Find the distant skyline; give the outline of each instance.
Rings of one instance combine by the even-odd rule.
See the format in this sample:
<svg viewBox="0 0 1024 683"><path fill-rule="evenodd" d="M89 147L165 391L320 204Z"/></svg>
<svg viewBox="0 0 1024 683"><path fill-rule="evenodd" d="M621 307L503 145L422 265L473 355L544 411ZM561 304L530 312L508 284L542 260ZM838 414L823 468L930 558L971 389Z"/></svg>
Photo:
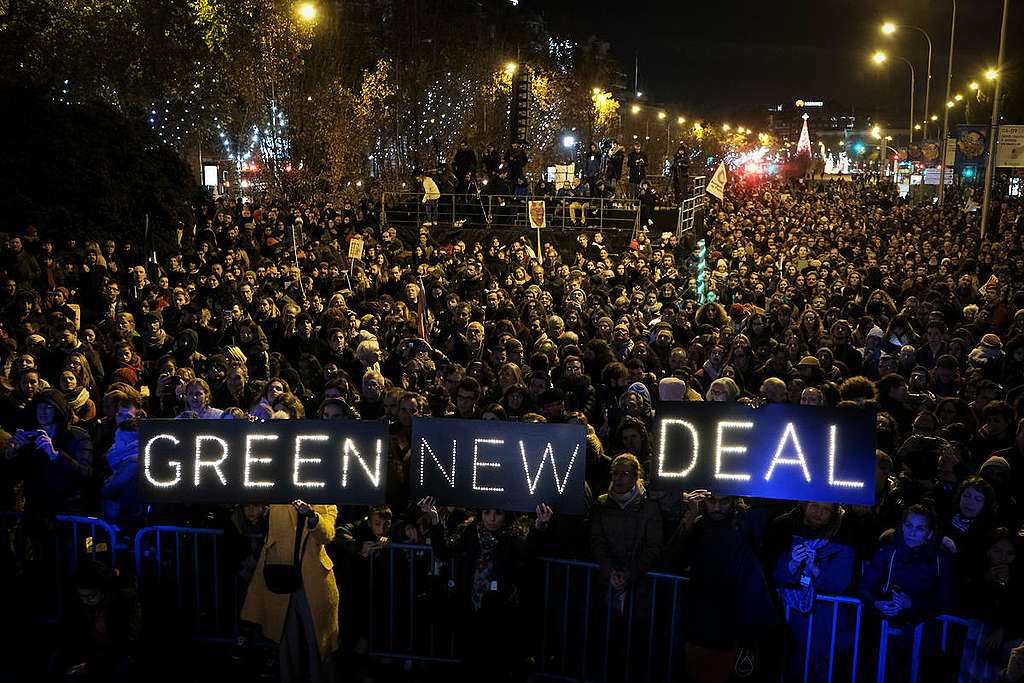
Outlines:
<svg viewBox="0 0 1024 683"><path fill-rule="evenodd" d="M681 108L731 108L776 103L791 104L796 98L834 100L862 109L906 112L910 74L899 60L878 68L869 58L878 48L911 60L917 73L916 111L923 113L927 56L926 40L912 29L887 38L879 30L884 20L925 28L933 40L931 112L940 111L944 104L951 2L921 0L858 2L851 0L824 0L820 2L680 2L676 0L640 0L626 4L604 0L558 3L541 0L521 0L536 7L568 31L573 25L610 43L613 55L620 61L632 84L634 54L640 57L640 89L654 100ZM952 92L965 92L968 81L980 79L984 69L996 63L1002 2L998 0L961 0L958 9ZM1012 98L1003 108L1024 119L1024 96L1024 5L1011 1L1007 30L1005 66Z"/></svg>

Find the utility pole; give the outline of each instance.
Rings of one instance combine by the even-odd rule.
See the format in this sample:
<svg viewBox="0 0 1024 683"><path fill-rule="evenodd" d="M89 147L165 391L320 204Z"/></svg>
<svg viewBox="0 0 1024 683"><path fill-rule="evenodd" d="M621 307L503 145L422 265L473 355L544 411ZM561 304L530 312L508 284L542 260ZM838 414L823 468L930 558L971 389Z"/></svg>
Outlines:
<svg viewBox="0 0 1024 683"><path fill-rule="evenodd" d="M944 113L942 135L940 143L940 173L938 193L938 205L942 206L944 199L944 193L946 170L946 150L948 134L949 107L944 104ZM950 31L950 39L945 97L945 102L949 102L951 87L953 57L956 17L957 12L956 5L956 0L952 0L952 13Z"/></svg>
<svg viewBox="0 0 1024 683"><path fill-rule="evenodd" d="M1004 0L1003 7L999 47L993 98L993 103L989 139L989 153L986 166L980 233L981 238L984 239L986 233L990 210L990 198L993 179L995 171L995 159L997 148L997 136L999 117L1001 83L1003 79L1003 60L1004 54L1008 0Z"/></svg>

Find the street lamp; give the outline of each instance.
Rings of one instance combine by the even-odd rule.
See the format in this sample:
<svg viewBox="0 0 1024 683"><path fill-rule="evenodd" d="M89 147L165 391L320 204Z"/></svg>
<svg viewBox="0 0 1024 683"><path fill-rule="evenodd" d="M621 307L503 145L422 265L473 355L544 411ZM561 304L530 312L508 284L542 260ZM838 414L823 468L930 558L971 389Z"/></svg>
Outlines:
<svg viewBox="0 0 1024 683"><path fill-rule="evenodd" d="M945 98L949 100L951 88L957 11L957 0L952 0L950 31ZM946 152L949 118L949 108L944 110L942 131L940 143L940 169L946 165ZM940 177L938 188L938 205L943 206L945 192L945 184L944 179Z"/></svg>
<svg viewBox="0 0 1024 683"><path fill-rule="evenodd" d="M973 91L977 91L980 87L979 83L975 81L976 82L972 82L969 84L969 88Z"/></svg>
<svg viewBox="0 0 1024 683"><path fill-rule="evenodd" d="M902 57L896 57L907 65L910 71L910 122L908 128L908 132L911 144L913 140L914 124L914 102L915 80L915 73L912 63L908 60ZM877 51L874 56L874 61L878 64L884 63L887 59L887 55L881 51Z"/></svg>
<svg viewBox="0 0 1024 683"><path fill-rule="evenodd" d="M634 104L631 108L631 112L634 114L638 114L640 110L639 104L638 106Z"/></svg>
<svg viewBox="0 0 1024 683"><path fill-rule="evenodd" d="M679 118L678 116L677 123L680 125L685 124L686 120L685 117L680 116Z"/></svg>
<svg viewBox="0 0 1024 683"><path fill-rule="evenodd" d="M998 74L997 70L991 68L986 71L985 76L988 80L995 80Z"/></svg>
<svg viewBox="0 0 1024 683"><path fill-rule="evenodd" d="M311 21L315 19L316 15L316 8L314 4L310 3L304 3L299 6L299 14L305 21Z"/></svg>
<svg viewBox="0 0 1024 683"><path fill-rule="evenodd" d="M723 124L722 128L723 130L723 131L727 132L731 129L730 128L729 124Z"/></svg>
<svg viewBox="0 0 1024 683"><path fill-rule="evenodd" d="M922 28L915 26L901 24L897 25L887 21L882 27L883 34L887 35L891 35L896 32L897 28L905 28L915 30L923 35L927 41L928 49L927 70L924 116L927 121L929 116L930 98L930 84L932 76L932 42L929 34Z"/></svg>
<svg viewBox="0 0 1024 683"><path fill-rule="evenodd" d="M567 149L571 149L575 146L576 142L575 138L571 135L565 135L562 140L563 147Z"/></svg>
<svg viewBox="0 0 1024 683"><path fill-rule="evenodd" d="M958 102L963 100L963 98L962 94L956 94L954 98L956 102L957 101Z"/></svg>
<svg viewBox="0 0 1024 683"><path fill-rule="evenodd" d="M506 74L512 75L516 72L517 68L517 64L513 62L508 62L505 67Z"/></svg>

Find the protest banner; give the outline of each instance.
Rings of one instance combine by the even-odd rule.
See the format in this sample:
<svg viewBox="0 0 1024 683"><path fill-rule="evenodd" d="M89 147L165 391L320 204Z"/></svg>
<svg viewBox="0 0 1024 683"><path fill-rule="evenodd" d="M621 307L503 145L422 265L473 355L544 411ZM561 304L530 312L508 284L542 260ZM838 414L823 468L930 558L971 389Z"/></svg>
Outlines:
<svg viewBox="0 0 1024 683"><path fill-rule="evenodd" d="M654 437L657 443L650 479L652 487L659 489L693 490L703 487L715 494L874 505L875 439L876 419L875 412L851 408L826 408L773 404L757 408L734 403L671 402L662 404L658 411Z"/></svg>
<svg viewBox="0 0 1024 683"><path fill-rule="evenodd" d="M183 503L238 503L247 502L280 503L301 499L309 503L360 505L382 504L385 500L388 448L388 427L380 422L337 420L279 420L260 422L241 420L178 420L146 419L139 422L139 485L141 499L148 502Z"/></svg>
<svg viewBox="0 0 1024 683"><path fill-rule="evenodd" d="M412 450L409 473L412 483L413 500L433 495L439 504L476 508L495 508L517 511L532 511L542 502L558 513L580 514L583 510L586 450L586 427L579 425L510 422L416 417L412 427Z"/></svg>

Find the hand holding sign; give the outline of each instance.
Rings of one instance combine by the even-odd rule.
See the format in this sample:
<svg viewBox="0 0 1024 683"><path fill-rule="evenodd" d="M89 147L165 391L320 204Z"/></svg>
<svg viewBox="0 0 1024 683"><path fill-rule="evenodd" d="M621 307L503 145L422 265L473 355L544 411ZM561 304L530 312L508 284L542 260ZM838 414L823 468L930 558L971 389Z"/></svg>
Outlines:
<svg viewBox="0 0 1024 683"><path fill-rule="evenodd" d="M536 509L536 515L535 528L540 529L545 528L553 516L553 512L551 508L542 502Z"/></svg>
<svg viewBox="0 0 1024 683"><path fill-rule="evenodd" d="M435 525L439 523L439 516L435 504L435 500L433 496L427 496L418 501L418 505L422 512L430 515L431 524Z"/></svg>

